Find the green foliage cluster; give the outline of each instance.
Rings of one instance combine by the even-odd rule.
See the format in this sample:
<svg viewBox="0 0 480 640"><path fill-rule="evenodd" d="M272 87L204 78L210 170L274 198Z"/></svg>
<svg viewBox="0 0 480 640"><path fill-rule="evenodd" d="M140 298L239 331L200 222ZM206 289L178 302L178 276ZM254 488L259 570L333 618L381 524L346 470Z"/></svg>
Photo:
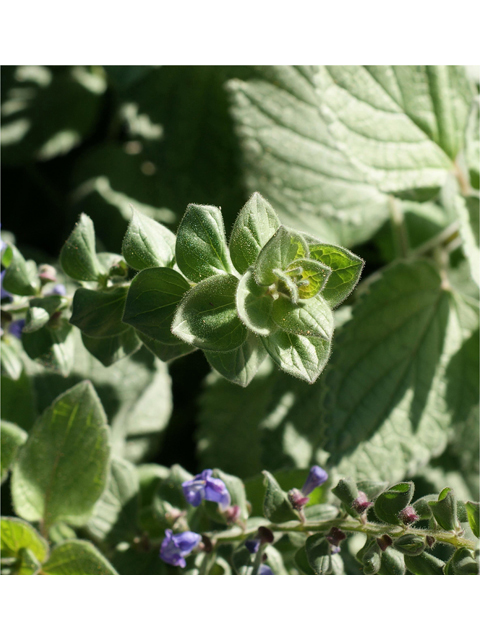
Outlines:
<svg viewBox="0 0 480 640"><path fill-rule="evenodd" d="M204 542L187 558L186 573L260 573L263 556L249 553L244 541L262 539L261 552L273 573L460 574L477 573L479 474L479 107L478 86L463 67L400 66L276 67L14 67L2 69L2 157L5 190L2 238L2 572L7 573L178 573L158 557L165 531L202 533ZM196 508L186 502L181 485L193 477L184 467L195 473L209 467L227 487L238 512L228 515L209 501ZM295 508L291 491L302 486L312 464L327 468L331 480L312 494L306 508ZM412 507L420 519L408 523L398 515ZM370 503L360 514L357 500Z"/></svg>

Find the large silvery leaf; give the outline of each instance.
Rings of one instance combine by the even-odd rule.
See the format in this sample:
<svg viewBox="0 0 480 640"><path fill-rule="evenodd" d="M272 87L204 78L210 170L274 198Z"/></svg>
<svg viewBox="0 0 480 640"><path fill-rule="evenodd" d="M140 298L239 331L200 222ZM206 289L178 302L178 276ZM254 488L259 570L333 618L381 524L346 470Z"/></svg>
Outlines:
<svg viewBox="0 0 480 640"><path fill-rule="evenodd" d="M254 193L239 213L233 228L229 244L232 261L237 270L243 274L255 261L262 248L280 226L280 222L272 206L258 193Z"/></svg>
<svg viewBox="0 0 480 640"><path fill-rule="evenodd" d="M434 188L443 184L446 172L453 169L452 159L460 147L472 94L471 88L462 68L455 67L431 68L427 67L300 67L261 67L256 80L229 82L233 113L243 148L248 188L259 190L273 205L283 222L319 236L326 242L335 242L348 246L368 240L389 216L389 204L386 193L416 188Z"/></svg>
<svg viewBox="0 0 480 640"><path fill-rule="evenodd" d="M42 521L46 530L56 522L61 521L76 525L86 522L95 503L104 489L107 477L110 449L106 417L97 395L89 382L81 382L56 399L37 421L14 466L12 480L12 496L16 512L23 518L33 521Z"/></svg>
<svg viewBox="0 0 480 640"><path fill-rule="evenodd" d="M139 486L138 475L134 466L121 458L113 457L111 463L106 489L96 504L92 516L87 525L89 532L97 539L113 544L123 541L130 541L136 535L139 504Z"/></svg>
<svg viewBox="0 0 480 640"><path fill-rule="evenodd" d="M247 335L247 330L238 317L236 309L235 296L238 280L234 275L215 275L199 284L186 295L176 312L172 325L172 333L186 343L202 349L217 351L230 351L239 347L245 342Z"/></svg>
<svg viewBox="0 0 480 640"><path fill-rule="evenodd" d="M330 465L336 465L339 473L362 478L396 480L409 474L446 446L451 417L446 398L445 370L452 356L461 347L462 335L457 302L449 291L443 287L441 278L433 265L425 260L407 264L398 264L389 268L361 299L355 308L352 319L339 330L330 366L323 380L325 387L322 420L326 430L318 443L331 454Z"/></svg>
<svg viewBox="0 0 480 640"><path fill-rule="evenodd" d="M233 269L226 240L223 218L219 208L212 206L190 204L187 209L178 229L175 253L177 264L186 277L195 282L199 282L211 276L226 273L231 273Z"/></svg>
<svg viewBox="0 0 480 640"><path fill-rule="evenodd" d="M172 319L178 306L186 292L190 290L190 285L182 275L173 269L158 267L143 270L134 278L130 286L125 307L123 321L154 340L159 340L165 344L174 345L180 341L171 332Z"/></svg>
<svg viewBox="0 0 480 640"><path fill-rule="evenodd" d="M45 575L116 575L117 573L113 566L107 560L96 548L92 543L82 540L73 540L61 543L54 548L48 560L42 567L42 573Z"/></svg>
<svg viewBox="0 0 480 640"><path fill-rule="evenodd" d="M166 227L140 212L134 211L122 245L122 254L129 265L135 269L140 270L152 267L172 267L175 260L175 235Z"/></svg>

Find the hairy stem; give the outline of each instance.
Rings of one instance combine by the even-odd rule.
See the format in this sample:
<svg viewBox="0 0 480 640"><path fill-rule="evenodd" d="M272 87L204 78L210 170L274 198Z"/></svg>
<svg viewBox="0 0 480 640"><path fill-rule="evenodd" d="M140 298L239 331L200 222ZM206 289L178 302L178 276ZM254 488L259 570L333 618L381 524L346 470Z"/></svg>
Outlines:
<svg viewBox="0 0 480 640"><path fill-rule="evenodd" d="M307 533L322 532L327 532L333 527L337 527L346 532L361 533L376 537L388 534L392 539L399 538L407 532L423 537L431 536L438 542L449 544L457 548L465 548L472 551L475 549L475 543L463 537L462 532L448 531L437 529L421 529L397 525L381 524L369 522L364 522L349 517L341 518L318 521L308 521L303 524L295 521L279 524L269 523L265 525L273 531L286 533L293 532ZM230 530L210 535L211 539L218 544L235 542L244 540L255 533L258 527L247 529L243 531L236 527Z"/></svg>

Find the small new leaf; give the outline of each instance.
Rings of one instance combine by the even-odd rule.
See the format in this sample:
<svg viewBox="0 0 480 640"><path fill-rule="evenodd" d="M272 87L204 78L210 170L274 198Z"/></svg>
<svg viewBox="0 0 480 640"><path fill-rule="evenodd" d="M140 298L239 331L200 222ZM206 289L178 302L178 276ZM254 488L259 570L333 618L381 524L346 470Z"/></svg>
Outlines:
<svg viewBox="0 0 480 640"><path fill-rule="evenodd" d="M78 222L61 250L60 257L61 266L65 273L75 280L82 281L96 281L101 275L105 275L96 254L95 243L95 234L93 222L86 214L82 213Z"/></svg>
<svg viewBox="0 0 480 640"><path fill-rule="evenodd" d="M192 281L197 283L211 276L225 273L233 273L234 269L229 253L226 240L223 220L220 210L213 206L189 204L178 229L175 252L177 264L186 277Z"/></svg>
<svg viewBox="0 0 480 640"><path fill-rule="evenodd" d="M259 254L254 268L255 280L259 285L268 286L274 283L277 279L273 269L279 269L285 272L291 263L300 258L309 258L308 245L301 234L291 231L286 228L281 226L266 244Z"/></svg>
<svg viewBox="0 0 480 640"><path fill-rule="evenodd" d="M238 214L231 235L229 247L232 261L235 267L241 274L245 273L250 266L254 264L262 248L280 226L280 222L272 206L258 193L254 193Z"/></svg>
<svg viewBox="0 0 480 640"><path fill-rule="evenodd" d="M18 249L13 245L8 245L11 255L11 259L3 279L2 287L8 292L16 295L25 296L35 295L38 285L38 280L36 276L36 265L31 261L26 261Z"/></svg>
<svg viewBox="0 0 480 640"><path fill-rule="evenodd" d="M241 279L238 285L236 296L236 305L238 314L241 320L249 330L260 336L267 336L271 333L276 331L277 327L271 317L273 305L273 300L271 296L267 294L267 288L257 285L252 270L248 270Z"/></svg>
<svg viewBox="0 0 480 640"><path fill-rule="evenodd" d="M175 261L175 236L168 228L134 209L132 217L122 244L122 253L127 263L133 268L139 271L152 267L172 267Z"/></svg>
<svg viewBox="0 0 480 640"><path fill-rule="evenodd" d="M239 347L244 343L247 337L247 330L238 317L236 309L235 296L238 281L235 276L225 274L213 276L201 282L185 296L177 310L172 325L173 334L188 344L207 350L218 351L230 351Z"/></svg>
<svg viewBox="0 0 480 640"><path fill-rule="evenodd" d="M262 337L263 344L269 354L282 371L307 382L313 384L323 370L327 363L330 354L331 342L321 338L296 335L279 330L275 333L267 337Z"/></svg>

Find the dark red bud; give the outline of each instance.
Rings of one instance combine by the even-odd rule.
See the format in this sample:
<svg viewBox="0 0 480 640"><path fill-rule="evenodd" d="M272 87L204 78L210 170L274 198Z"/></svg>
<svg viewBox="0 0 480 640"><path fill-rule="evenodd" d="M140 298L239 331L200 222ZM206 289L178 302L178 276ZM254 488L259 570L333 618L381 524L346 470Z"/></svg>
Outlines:
<svg viewBox="0 0 480 640"><path fill-rule="evenodd" d="M426 536L426 541L427 545L431 548L435 543L435 538L432 536Z"/></svg>
<svg viewBox="0 0 480 640"><path fill-rule="evenodd" d="M336 527L332 527L326 536L327 541L334 547L338 547L340 542L346 539L346 534L340 529Z"/></svg>
<svg viewBox="0 0 480 640"><path fill-rule="evenodd" d="M392 545L393 541L391 537L387 534L385 534L376 540L378 545L382 551L385 551L388 547Z"/></svg>
<svg viewBox="0 0 480 640"><path fill-rule="evenodd" d="M268 528L264 526L260 526L258 529L257 536L261 543L262 544L272 544L274 540L274 535L272 531Z"/></svg>

